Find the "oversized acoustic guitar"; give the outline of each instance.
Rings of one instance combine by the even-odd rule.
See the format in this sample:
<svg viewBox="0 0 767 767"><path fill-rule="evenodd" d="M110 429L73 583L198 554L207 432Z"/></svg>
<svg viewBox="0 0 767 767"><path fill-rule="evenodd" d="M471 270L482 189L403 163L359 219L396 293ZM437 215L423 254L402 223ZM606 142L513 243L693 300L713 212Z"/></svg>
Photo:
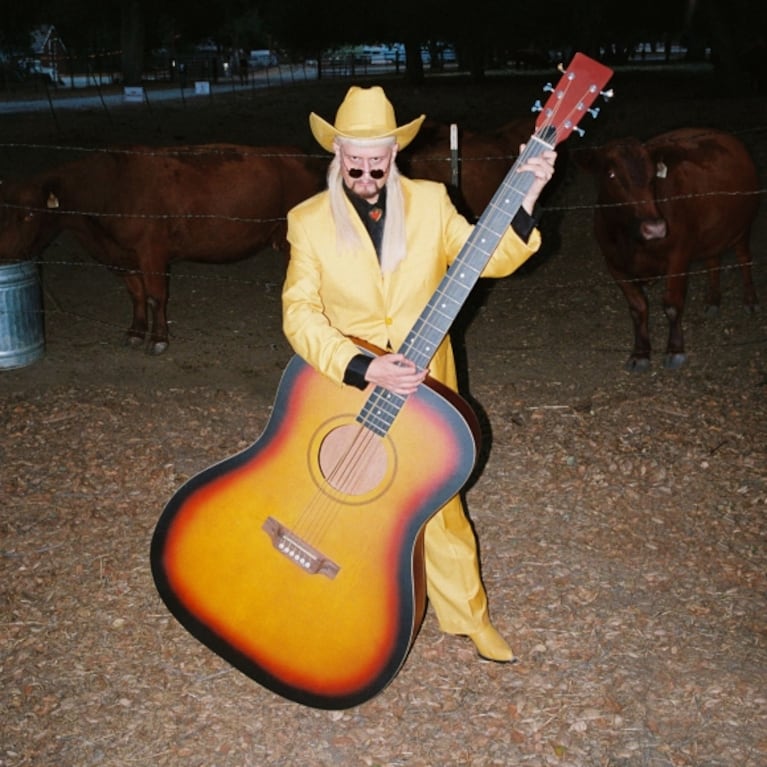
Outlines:
<svg viewBox="0 0 767 767"><path fill-rule="evenodd" d="M421 542L423 526L468 480L476 460L478 430L470 407L454 393L430 379L407 399L372 385L364 391L335 385L295 355L284 370L268 424L254 445L190 478L171 498L160 517L151 543L151 564L156 586L171 612L191 634L248 676L284 697L309 706L342 710L370 699L388 685L403 665L422 620L426 602ZM531 186L531 174L516 172L519 164L566 139L586 113L597 114L591 107L612 73L610 69L577 53L543 106L538 103L536 129L399 351L423 370L442 341Z"/></svg>

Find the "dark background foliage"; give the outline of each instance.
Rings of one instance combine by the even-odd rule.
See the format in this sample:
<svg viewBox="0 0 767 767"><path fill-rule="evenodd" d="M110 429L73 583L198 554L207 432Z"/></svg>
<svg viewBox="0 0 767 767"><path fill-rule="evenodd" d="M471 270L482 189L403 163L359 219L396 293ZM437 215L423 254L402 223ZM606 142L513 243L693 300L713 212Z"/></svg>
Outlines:
<svg viewBox="0 0 767 767"><path fill-rule="evenodd" d="M408 51L407 78L417 81L422 75L419 57L412 54L429 41L446 40L455 45L462 66L480 78L485 68L508 51L523 48L582 50L593 55L606 43L620 50L644 40L675 40L683 43L694 58L708 49L718 65L737 84L754 49L763 50L767 24L767 6L759 0L731 0L725 5L717 0L649 0L632 6L628 14L624 5L607 0L576 1L552 0L544 4L491 0L474 0L471 4L445 5L434 0L392 0L371 14L351 0L327 0L323 3L307 3L302 0L224 0L215 3L175 0L124 0L115 4L92 0L35 0L23 3L7 3L0 19L0 49L24 48L31 28L41 24L54 24L71 51L122 50L125 79L140 76L142 56L150 49L184 50L206 39L222 49L277 48L294 58L318 57L320 50L346 44L403 41Z"/></svg>

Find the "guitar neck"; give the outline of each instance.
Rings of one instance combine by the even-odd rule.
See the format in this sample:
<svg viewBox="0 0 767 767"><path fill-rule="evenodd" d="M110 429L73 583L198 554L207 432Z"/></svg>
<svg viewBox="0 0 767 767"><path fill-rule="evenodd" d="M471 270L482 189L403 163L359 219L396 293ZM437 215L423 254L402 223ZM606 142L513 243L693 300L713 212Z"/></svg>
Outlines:
<svg viewBox="0 0 767 767"><path fill-rule="evenodd" d="M554 148L535 134L528 142L523 152L513 165L476 224L473 231L403 343L399 350L420 369L426 368L435 352L445 337L519 209L534 180L530 172L519 173L518 168L532 157L542 154L545 150Z"/></svg>

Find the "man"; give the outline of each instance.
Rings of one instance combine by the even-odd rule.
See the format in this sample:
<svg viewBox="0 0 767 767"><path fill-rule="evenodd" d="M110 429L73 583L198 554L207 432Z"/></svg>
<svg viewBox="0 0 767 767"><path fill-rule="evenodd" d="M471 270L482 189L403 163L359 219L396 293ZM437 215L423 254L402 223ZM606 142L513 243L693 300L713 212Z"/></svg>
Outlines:
<svg viewBox="0 0 767 767"><path fill-rule="evenodd" d="M285 335L298 355L340 385L364 388L372 383L404 396L414 393L427 374L456 390L456 367L448 338L439 346L427 370L420 370L401 354L395 354L473 229L453 206L443 184L403 177L395 164L396 154L416 136L425 115L398 127L394 110L380 86L369 88L351 87L339 108L333 125L312 112L309 125L320 146L334 154L328 172L328 189L292 209L288 215L288 240L292 249L283 290L283 324ZM514 661L513 651L490 622L486 593L480 577L475 535L457 496L428 521L424 533L427 594L443 632L471 637L481 658L501 662ZM539 194L553 174L556 153L548 151L528 161L518 170L531 173L533 182L516 217L483 272L487 278L509 275L539 248L540 236L532 215ZM365 356L350 337L361 339L387 352L377 357Z"/></svg>

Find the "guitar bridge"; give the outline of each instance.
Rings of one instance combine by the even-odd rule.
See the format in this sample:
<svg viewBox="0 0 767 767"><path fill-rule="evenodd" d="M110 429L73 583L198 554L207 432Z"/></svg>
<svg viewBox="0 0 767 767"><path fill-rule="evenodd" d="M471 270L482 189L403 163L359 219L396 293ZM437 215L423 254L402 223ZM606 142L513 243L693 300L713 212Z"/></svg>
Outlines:
<svg viewBox="0 0 767 767"><path fill-rule="evenodd" d="M323 555L315 548L285 527L270 515L265 521L262 528L270 538L275 549L296 565L309 574L321 574L333 580L341 568L337 564Z"/></svg>

